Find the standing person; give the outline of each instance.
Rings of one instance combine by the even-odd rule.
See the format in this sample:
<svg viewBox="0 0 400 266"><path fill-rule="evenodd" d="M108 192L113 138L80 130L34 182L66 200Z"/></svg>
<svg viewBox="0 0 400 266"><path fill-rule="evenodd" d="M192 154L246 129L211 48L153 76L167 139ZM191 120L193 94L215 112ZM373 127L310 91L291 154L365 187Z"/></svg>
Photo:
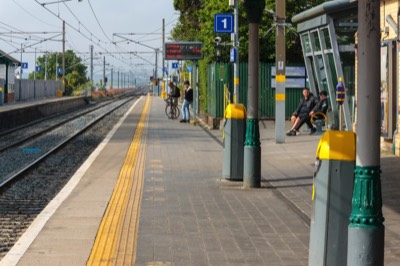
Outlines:
<svg viewBox="0 0 400 266"><path fill-rule="evenodd" d="M180 96L180 90L171 80L168 84L168 85L170 89L169 97L173 98L173 99L172 103L173 101L174 106L177 106L178 104L178 99Z"/></svg>
<svg viewBox="0 0 400 266"><path fill-rule="evenodd" d="M305 123L311 128L311 132L310 135L314 134L316 130L312 124L310 120L310 113L316 105L317 104L317 100L309 90L308 88L304 88L303 91L303 97L300 102L295 112L293 112L292 117L292 121L294 120L295 121L293 125L291 130L285 135L290 136L295 136L300 134L299 130L304 123Z"/></svg>
<svg viewBox="0 0 400 266"><path fill-rule="evenodd" d="M190 123L190 116L189 105L192 104L193 100L193 90L190 85L189 81L184 81L185 90L184 93L184 100L182 106L182 113L183 119L179 122L184 123Z"/></svg>

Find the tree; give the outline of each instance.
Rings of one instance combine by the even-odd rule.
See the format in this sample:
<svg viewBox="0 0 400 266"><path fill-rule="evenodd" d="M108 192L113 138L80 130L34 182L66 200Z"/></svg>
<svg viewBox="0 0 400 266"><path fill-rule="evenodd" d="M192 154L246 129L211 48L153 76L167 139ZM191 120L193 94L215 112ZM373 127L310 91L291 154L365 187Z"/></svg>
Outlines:
<svg viewBox="0 0 400 266"><path fill-rule="evenodd" d="M211 62L215 61L215 45L214 40L216 36L214 32L214 15L220 13L233 13L233 9L228 4L228 0L174 0L174 8L181 13L177 24L172 32L172 38L177 41L203 41L203 51L206 61ZM266 62L275 62L275 43L274 16L266 11L260 24L260 60ZM248 24L246 15L243 9L243 4L240 0L239 5L239 58L241 62L247 62L248 40ZM290 23L291 17L325 1L323 0L286 0L286 14L287 18L286 22ZM287 28L286 35L287 58L294 62L299 62L303 60L302 53L299 48L301 42L292 29ZM229 62L229 50L231 47L227 45L222 47L222 53L221 62ZM270 0L266 0L266 8L275 12L275 1ZM231 42L229 34L221 34L222 42L229 43Z"/></svg>
<svg viewBox="0 0 400 266"><path fill-rule="evenodd" d="M77 88L78 86L87 82L86 73L87 67L82 63L82 59L75 54L72 50L67 50L65 53L65 77L70 84L73 88ZM46 65L47 61L47 80L56 80L56 61L57 63L57 67L62 67L62 53L48 53L40 57L37 58L37 65L41 67L41 71L36 73L36 79L44 79L45 75ZM33 79L33 73L32 72L28 78ZM58 74L57 78L61 79L62 75Z"/></svg>
<svg viewBox="0 0 400 266"><path fill-rule="evenodd" d="M216 45L214 41L217 35L214 32L214 15L221 13L233 13L233 8L228 5L228 0L174 0L174 7L180 14L178 22L171 33L173 41L199 41L203 42L202 51L204 55L204 60L200 60L199 65L199 81L201 108L203 111L207 111L205 102L207 97L206 91L207 81L207 70L208 64L216 61L215 53ZM265 11L260 26L260 61L265 62L275 62L275 40L274 17L272 13ZM248 62L248 25L247 16L244 10L242 1L239 1L239 51L238 53L240 62ZM303 62L303 55L300 46L300 40L298 36L295 32L295 28L286 28L286 58L289 63L296 63ZM286 22L290 23L291 17L323 2L324 0L286 0ZM229 51L231 47L231 43L230 34L221 34L222 42L228 44L221 47L221 53L220 62L229 62ZM266 0L266 8L275 12L275 0Z"/></svg>

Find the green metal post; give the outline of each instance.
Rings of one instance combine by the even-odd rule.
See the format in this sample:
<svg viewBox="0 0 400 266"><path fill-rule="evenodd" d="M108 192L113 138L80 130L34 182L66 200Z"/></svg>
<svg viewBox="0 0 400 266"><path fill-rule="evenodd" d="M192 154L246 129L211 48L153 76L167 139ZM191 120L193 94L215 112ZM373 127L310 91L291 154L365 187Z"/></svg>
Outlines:
<svg viewBox="0 0 400 266"><path fill-rule="evenodd" d="M348 232L348 254L347 265L356 266L384 266L384 230L382 210L382 201L380 175L380 55L380 1L370 0L358 0L358 34L359 38L358 45L358 68L357 113L357 132L356 145L357 149L356 164L351 216Z"/></svg>
<svg viewBox="0 0 400 266"><path fill-rule="evenodd" d="M259 60L259 26L265 6L265 0L245 0L244 5L248 17L249 25L249 53L248 86L248 98L246 131L244 152L243 185L245 187L260 187L261 183L261 154L259 126L258 111L258 94Z"/></svg>

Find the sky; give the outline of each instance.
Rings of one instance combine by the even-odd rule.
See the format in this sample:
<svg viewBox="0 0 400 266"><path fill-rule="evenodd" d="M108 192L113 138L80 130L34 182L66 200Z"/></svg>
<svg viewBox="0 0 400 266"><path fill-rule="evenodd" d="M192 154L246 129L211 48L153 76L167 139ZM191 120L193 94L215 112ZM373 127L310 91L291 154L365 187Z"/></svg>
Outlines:
<svg viewBox="0 0 400 266"><path fill-rule="evenodd" d="M21 44L23 45L22 62L28 62L28 71L24 70L24 76L34 70L35 53L41 57L45 51L54 52L62 52L62 21L66 21L66 50L72 50L83 59L88 68L89 76L90 56L90 45L94 45L94 80L101 79L103 72L103 62L104 56L106 63L106 76L110 76L111 68L116 72L132 72L134 76L150 78L155 65L155 49L162 49L162 20L165 19L166 42L168 40L169 34L177 21L179 14L173 7L173 0L0 0L1 4L0 13L0 49L9 54L17 60L21 60ZM162 54L158 55L158 73L161 73Z"/></svg>

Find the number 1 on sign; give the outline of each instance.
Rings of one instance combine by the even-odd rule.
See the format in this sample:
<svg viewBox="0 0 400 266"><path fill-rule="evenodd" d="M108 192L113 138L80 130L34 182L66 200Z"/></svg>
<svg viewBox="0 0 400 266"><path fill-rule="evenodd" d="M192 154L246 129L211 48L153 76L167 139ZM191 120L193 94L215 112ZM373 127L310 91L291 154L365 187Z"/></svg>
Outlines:
<svg viewBox="0 0 400 266"><path fill-rule="evenodd" d="M223 24L223 28L226 29L227 29L227 20L225 17L222 21Z"/></svg>

